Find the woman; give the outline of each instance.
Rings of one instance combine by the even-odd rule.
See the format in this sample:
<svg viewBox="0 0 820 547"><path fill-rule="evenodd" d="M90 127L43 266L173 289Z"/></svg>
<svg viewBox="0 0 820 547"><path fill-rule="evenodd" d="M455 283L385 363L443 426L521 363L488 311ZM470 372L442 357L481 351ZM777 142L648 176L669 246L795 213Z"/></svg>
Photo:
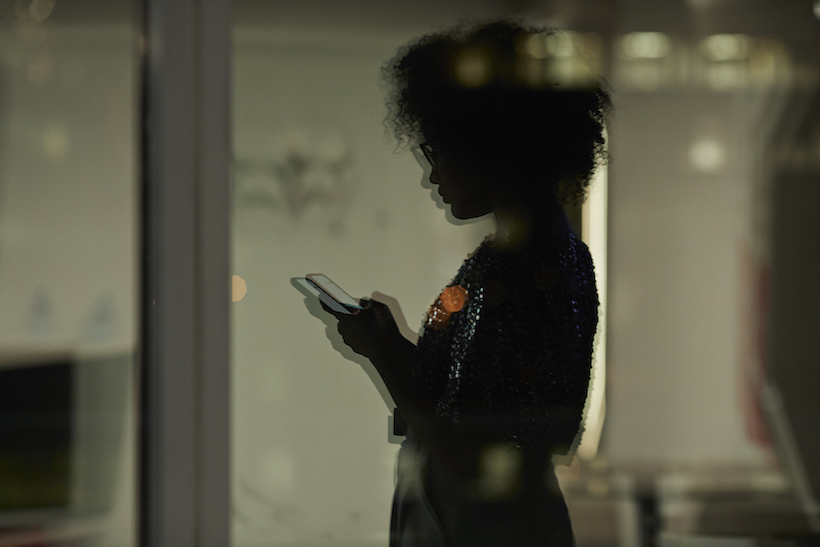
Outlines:
<svg viewBox="0 0 820 547"><path fill-rule="evenodd" d="M571 229L561 204L582 200L594 168L604 159L603 119L610 99L597 83L554 80L548 57L531 54L540 43L547 52L552 33L507 20L461 27L421 38L403 49L383 70L392 91L390 120L401 142L418 144L432 167L430 180L458 220L493 214L498 230L470 256L430 310L418 346L403 338L386 304L370 300L362 313L338 317L340 334L353 350L371 359L409 427L400 455L400 474L393 506L391 546L573 545L569 517L555 477L551 456L568 452L578 433L588 386L598 304L591 258L587 249Z"/></svg>

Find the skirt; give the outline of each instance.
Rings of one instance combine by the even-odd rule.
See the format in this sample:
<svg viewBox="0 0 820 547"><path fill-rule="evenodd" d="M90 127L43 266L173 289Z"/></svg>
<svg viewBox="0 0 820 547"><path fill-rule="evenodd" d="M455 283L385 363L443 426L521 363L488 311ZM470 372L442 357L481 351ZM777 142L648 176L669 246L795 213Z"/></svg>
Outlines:
<svg viewBox="0 0 820 547"><path fill-rule="evenodd" d="M475 480L467 480L455 476L433 465L428 453L420 449L410 430L403 443L398 456L397 479L393 502L391 520L390 547L574 547L574 541L569 515L554 472L551 462L543 462L536 472L521 470L520 465L516 474L505 473L503 464L500 473ZM496 460L504 462L502 453Z"/></svg>

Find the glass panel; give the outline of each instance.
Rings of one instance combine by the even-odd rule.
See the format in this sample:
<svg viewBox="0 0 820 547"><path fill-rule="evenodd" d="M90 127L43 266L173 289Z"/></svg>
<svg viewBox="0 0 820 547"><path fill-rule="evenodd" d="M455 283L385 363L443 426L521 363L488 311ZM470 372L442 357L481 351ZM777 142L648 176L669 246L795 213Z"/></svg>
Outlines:
<svg viewBox="0 0 820 547"><path fill-rule="evenodd" d="M13 545L127 546L135 544L135 405L138 398L134 381L138 320L138 137L138 25L134 16L137 8L129 1L60 3L52 0L24 0L0 3L0 277L0 544Z"/></svg>
<svg viewBox="0 0 820 547"><path fill-rule="evenodd" d="M606 358L609 372L597 369L587 411L587 436L571 466L556 468L579 545L637 545L661 534L679 535L808 533L809 528L799 502L800 476L784 465L783 446L809 446L772 436L774 419L766 411L768 310L773 265L772 234L806 242L809 207L796 196L817 196L808 182L818 163L817 123L803 113L817 110L817 33L810 7L796 5L775 15L761 5L734 8L719 2L695 1L650 9L649 2L572 9L561 3L514 3L534 20L559 22L570 31L549 42L522 45L535 59L554 58L555 75L579 78L578 61L605 75L613 87L614 116L608 127L612 165L599 172L587 206L574 216L593 252L608 332L596 350L597 366ZM421 170L409 153L399 153L384 133L379 69L405 42L463 17L502 15L510 2L487 3L468 9L461 2L396 3L382 9L366 3L307 2L304 8L245 0L235 2L233 107L234 127L233 491L233 545L386 545L397 447L387 428L392 405L371 366L342 357L325 341L324 325L305 313L302 295L289 284L290 277L323 272L355 297L379 289L399 300L413 330L419 326L429 303L492 227L486 222L454 228L420 188ZM801 210L800 229L774 225L792 210L768 199L793 172L800 172L803 189L786 197ZM794 410L791 419L806 431L812 417ZM780 511L790 516L787 525L776 522ZM804 323L812 310L801 310Z"/></svg>

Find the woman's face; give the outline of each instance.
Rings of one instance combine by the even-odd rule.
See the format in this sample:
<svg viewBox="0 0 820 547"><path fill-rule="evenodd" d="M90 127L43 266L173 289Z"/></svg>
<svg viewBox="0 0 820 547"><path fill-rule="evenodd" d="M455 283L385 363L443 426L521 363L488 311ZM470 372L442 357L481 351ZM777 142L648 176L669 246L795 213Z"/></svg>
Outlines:
<svg viewBox="0 0 820 547"><path fill-rule="evenodd" d="M450 205L453 216L463 220L475 218L485 215L493 211L492 187L490 175L479 167L479 162L466 155L443 152L437 152L434 157L434 161L429 181L436 187L444 202Z"/></svg>

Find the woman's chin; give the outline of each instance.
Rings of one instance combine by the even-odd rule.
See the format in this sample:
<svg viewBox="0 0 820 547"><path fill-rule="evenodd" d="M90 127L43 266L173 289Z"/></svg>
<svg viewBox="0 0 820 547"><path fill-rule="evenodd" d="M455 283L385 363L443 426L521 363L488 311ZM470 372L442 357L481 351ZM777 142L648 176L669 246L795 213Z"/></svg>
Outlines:
<svg viewBox="0 0 820 547"><path fill-rule="evenodd" d="M450 203L450 211L453 217L459 220L467 220L472 217L465 214L465 212L458 207Z"/></svg>
<svg viewBox="0 0 820 547"><path fill-rule="evenodd" d="M484 216L493 211L484 207L478 207L460 206L454 203L450 203L450 211L453 217L459 220L467 220L476 219Z"/></svg>

